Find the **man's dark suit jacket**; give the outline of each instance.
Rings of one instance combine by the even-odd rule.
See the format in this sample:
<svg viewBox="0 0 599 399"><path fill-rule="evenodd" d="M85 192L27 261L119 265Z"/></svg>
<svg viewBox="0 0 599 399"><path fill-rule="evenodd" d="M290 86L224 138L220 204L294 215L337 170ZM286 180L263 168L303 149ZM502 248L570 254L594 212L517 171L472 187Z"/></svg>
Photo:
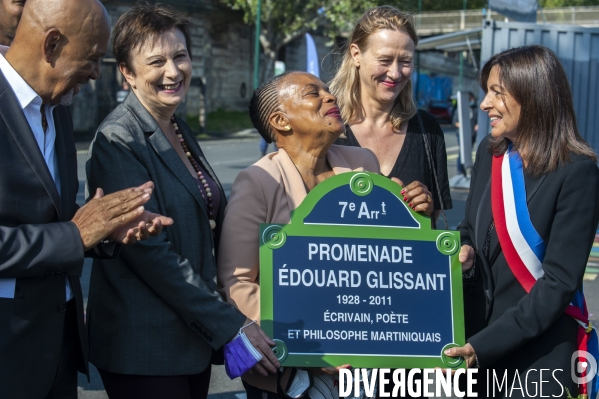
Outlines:
<svg viewBox="0 0 599 399"><path fill-rule="evenodd" d="M580 288L599 218L599 170L591 159L572 153L570 162L543 176L537 178L524 174L528 208L532 224L547 245L546 253L542 265L545 274L535 284L528 295L515 277L500 250L496 232L490 234L489 258L483 256L483 245L493 219L491 204L491 182L492 156L488 149L488 137L481 142L478 150L467 203L465 219L459 227L463 244L471 245L477 252L476 267L480 269L485 291L480 298L470 297L469 301L486 301L486 314L473 314L466 311L467 322L481 322L484 328L467 339L476 352L481 367L502 370L519 370L523 386L527 370L536 369L536 375L528 378L529 395L533 395L533 382L539 383L539 369L552 369L543 375L543 395L559 395L562 390L550 373L557 369L563 369L554 376L574 394L576 389L570 374L570 359L577 346L578 324L563 312L572 299L576 290ZM493 263L489 263L494 252L499 253ZM516 390L511 397L518 397L523 392ZM509 385L514 380L508 376Z"/></svg>
<svg viewBox="0 0 599 399"><path fill-rule="evenodd" d="M79 231L70 220L77 210L76 199L78 188L76 157L70 114L66 107L57 106L53 113L56 132L55 148L61 185L60 196L15 94L0 71L0 278L16 278L15 299L0 298L0 396L4 399L43 398L50 388L56 373L60 355L66 307L65 274L69 278L77 308L79 336L82 349L78 361L79 370L87 373L82 295L79 279L82 269L84 253Z"/></svg>

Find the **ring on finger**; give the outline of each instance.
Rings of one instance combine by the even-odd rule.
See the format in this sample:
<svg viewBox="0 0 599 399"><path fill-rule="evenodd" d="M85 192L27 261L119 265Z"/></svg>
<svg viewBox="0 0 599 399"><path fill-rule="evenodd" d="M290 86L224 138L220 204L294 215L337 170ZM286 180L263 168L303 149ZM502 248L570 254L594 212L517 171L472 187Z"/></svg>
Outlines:
<svg viewBox="0 0 599 399"><path fill-rule="evenodd" d="M427 195L427 203L431 203L432 201L431 197L429 196L431 195Z"/></svg>

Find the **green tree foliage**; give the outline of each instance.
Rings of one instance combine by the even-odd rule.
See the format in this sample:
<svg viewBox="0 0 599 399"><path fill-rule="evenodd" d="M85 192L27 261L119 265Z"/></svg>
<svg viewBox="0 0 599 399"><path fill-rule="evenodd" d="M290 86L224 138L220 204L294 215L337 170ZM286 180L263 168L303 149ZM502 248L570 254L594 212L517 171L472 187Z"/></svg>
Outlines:
<svg viewBox="0 0 599 399"><path fill-rule="evenodd" d="M263 67L263 79L272 75L274 62L280 49L293 40L307 32L316 29L317 25L323 21L322 14L318 12L322 3L312 0L263 0L262 2L260 42L266 59L266 71ZM241 10L244 14L244 20L247 24L254 25L257 11L257 0L220 0L226 5L235 10Z"/></svg>

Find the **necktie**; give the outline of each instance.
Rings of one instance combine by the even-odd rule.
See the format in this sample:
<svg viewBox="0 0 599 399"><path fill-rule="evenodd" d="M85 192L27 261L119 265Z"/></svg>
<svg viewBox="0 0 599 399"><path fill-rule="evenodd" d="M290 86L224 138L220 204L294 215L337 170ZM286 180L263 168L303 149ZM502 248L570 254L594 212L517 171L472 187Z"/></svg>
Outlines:
<svg viewBox="0 0 599 399"><path fill-rule="evenodd" d="M45 134L47 132L48 126L48 125L44 109L44 106L43 103L40 109L41 115L42 128Z"/></svg>

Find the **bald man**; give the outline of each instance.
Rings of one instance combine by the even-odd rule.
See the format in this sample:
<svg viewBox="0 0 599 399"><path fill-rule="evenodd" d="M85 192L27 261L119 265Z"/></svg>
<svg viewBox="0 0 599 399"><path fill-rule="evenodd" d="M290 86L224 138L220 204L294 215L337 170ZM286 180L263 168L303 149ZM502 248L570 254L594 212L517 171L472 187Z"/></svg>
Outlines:
<svg viewBox="0 0 599 399"><path fill-rule="evenodd" d="M21 16L26 0L0 0L0 45L9 46L15 35L15 32Z"/></svg>
<svg viewBox="0 0 599 399"><path fill-rule="evenodd" d="M87 374L87 347L83 318L83 303L79 279L85 255L106 256L113 244L100 242L107 238L126 245L159 233L163 225L172 224L171 219L145 211L142 206L152 195L153 183L104 196L100 188L89 203L79 209L75 202L78 186L76 155L69 110L60 104L62 98L79 90L80 85L99 77L100 60L107 50L110 28L106 11L98 0L27 0L11 46L3 57L0 53L0 399L77 398L77 369Z"/></svg>

